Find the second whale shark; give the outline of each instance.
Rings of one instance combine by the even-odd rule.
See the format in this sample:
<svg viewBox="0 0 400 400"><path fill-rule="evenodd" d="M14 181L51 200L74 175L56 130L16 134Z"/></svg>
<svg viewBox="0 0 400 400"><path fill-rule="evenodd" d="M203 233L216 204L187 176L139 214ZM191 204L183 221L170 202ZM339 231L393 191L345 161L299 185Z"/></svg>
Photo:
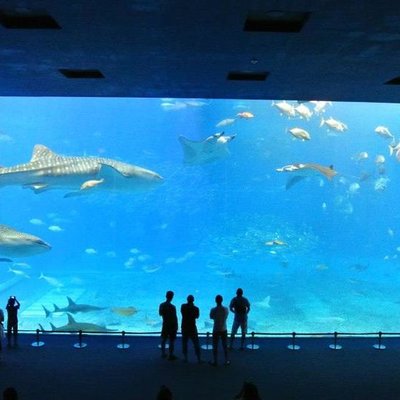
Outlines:
<svg viewBox="0 0 400 400"><path fill-rule="evenodd" d="M43 145L38 144L34 146L31 160L27 163L9 167L0 167L0 187L10 185L19 185L23 187L32 189L37 194L52 189L62 189L73 190L64 197L79 195L99 190L124 191L141 191L150 189L163 182L163 178L155 172L141 167L102 157L92 157L66 156L58 154Z"/></svg>
<svg viewBox="0 0 400 400"><path fill-rule="evenodd" d="M46 252L50 250L51 246L40 238L36 236L16 230L8 226L0 224L0 254L10 257L25 257ZM12 259L1 258L2 261L12 262Z"/></svg>

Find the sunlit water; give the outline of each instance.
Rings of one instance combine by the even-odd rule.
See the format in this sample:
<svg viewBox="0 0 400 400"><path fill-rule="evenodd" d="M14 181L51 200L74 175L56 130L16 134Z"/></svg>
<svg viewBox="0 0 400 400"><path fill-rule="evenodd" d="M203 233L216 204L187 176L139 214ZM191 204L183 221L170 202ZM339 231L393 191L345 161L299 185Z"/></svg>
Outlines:
<svg viewBox="0 0 400 400"><path fill-rule="evenodd" d="M1 223L38 236L52 245L52 250L42 254L0 263L0 301L4 307L9 295L16 295L21 302L20 328L28 329L59 327L67 324L67 314L62 312L46 316L43 306L50 311L67 305L67 295L76 302L106 308L102 310L72 314L76 321L94 323L114 330L159 331L158 304L164 300L166 290L174 290L177 309L191 293L202 311L198 324L201 331L210 330L209 312L216 294L222 294L227 305L238 287L242 287L252 306L249 316L249 328L258 332L304 332L398 330L400 226L398 209L400 166L395 153L390 156L389 145L395 146L400 135L399 118L400 106L396 104L332 103L319 116L314 112L310 119L283 116L272 101L82 98L1 98L0 103L0 165L9 166L29 162L34 144L43 144L61 155L106 157L150 169L164 177L164 183L151 190L139 193L115 193L100 190L80 196L64 198L69 189L50 190L37 194L22 185L1 187ZM199 142L222 130L227 135L237 135L228 145L230 155L203 165L185 165L179 135ZM295 163L314 163L333 168L339 173L330 181L317 171L292 185L286 185L294 173L276 172L278 168ZM341 132L329 129L321 121L330 117L349 127ZM296 127L307 130L312 139L304 141L294 137L288 130ZM386 138L374 131L377 126L386 126L395 138ZM255 117L239 118L239 112L250 112ZM378 155L384 156L384 162L375 162ZM303 103L313 112L315 104ZM296 108L300 103L289 101Z"/></svg>

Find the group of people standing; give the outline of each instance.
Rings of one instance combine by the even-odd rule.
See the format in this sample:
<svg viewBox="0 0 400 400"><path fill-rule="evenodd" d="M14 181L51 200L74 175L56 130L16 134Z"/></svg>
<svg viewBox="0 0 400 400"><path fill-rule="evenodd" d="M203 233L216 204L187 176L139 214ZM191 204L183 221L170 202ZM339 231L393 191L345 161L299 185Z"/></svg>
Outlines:
<svg viewBox="0 0 400 400"><path fill-rule="evenodd" d="M8 347L12 347L12 340L15 348L18 344L17 340L18 336L18 311L20 307L20 303L18 301L15 296L10 296L6 306L7 316L7 337ZM4 334L4 312L0 307L0 351L2 348L2 341Z"/></svg>
<svg viewBox="0 0 400 400"><path fill-rule="evenodd" d="M241 338L240 349L243 350L247 331L247 317L250 310L250 302L243 295L243 290L239 287L236 292L236 296L230 302L229 308L223 305L223 297L218 294L215 298L216 306L210 309L210 317L213 321L212 343L213 349L213 361L210 361L210 365L217 366L218 362L218 349L219 341L221 341L224 355L225 366L230 364L228 353L228 343L227 320L229 313L229 309L234 315L234 319L231 331L229 349L233 348L234 338L240 326L241 330ZM188 362L188 341L191 340L193 344L198 363L202 362L200 349L200 345L196 321L200 315L199 309L194 303L194 296L190 294L187 298L187 303L181 305L181 311L182 319L181 323L182 345L182 350L185 362ZM166 301L160 304L159 309L159 313L163 321L161 335L161 354L163 358L167 358L166 347L167 339L169 342L168 360L174 360L177 358L174 354L174 346L178 329L178 321L176 307L172 303L174 295L174 291L166 291Z"/></svg>

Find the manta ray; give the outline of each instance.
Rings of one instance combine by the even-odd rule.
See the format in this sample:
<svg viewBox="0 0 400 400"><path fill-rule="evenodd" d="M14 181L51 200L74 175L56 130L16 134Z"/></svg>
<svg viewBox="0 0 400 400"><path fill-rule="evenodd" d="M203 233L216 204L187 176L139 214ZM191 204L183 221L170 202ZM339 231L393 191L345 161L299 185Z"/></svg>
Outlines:
<svg viewBox="0 0 400 400"><path fill-rule="evenodd" d="M180 135L178 139L181 144L183 150L184 160L184 164L189 165L201 165L213 162L224 158L230 154L228 147L228 143L235 138L235 135L227 136L223 132L212 135L201 141L194 141Z"/></svg>
<svg viewBox="0 0 400 400"><path fill-rule="evenodd" d="M59 307L55 304L53 304L54 308L54 311L49 311L46 307L42 305L46 315L46 318L50 316L54 313L62 313L62 312L75 314L79 312L82 313L105 310L107 308L103 307L100 307L87 304L81 304L74 302L71 298L67 296L68 304L67 306L63 307Z"/></svg>
<svg viewBox="0 0 400 400"><path fill-rule="evenodd" d="M30 256L42 253L50 250L51 246L40 238L30 234L18 231L8 226L4 225L0 225L0 254L10 257L23 257Z"/></svg>
<svg viewBox="0 0 400 400"><path fill-rule="evenodd" d="M290 189L293 185L299 182L307 176L311 176L316 174L320 174L329 180L332 180L337 173L333 168L333 166L326 167L319 164L313 163L298 163L294 164L290 164L280 168L275 169L278 172L288 172L294 175L288 180L286 185L286 189Z"/></svg>
<svg viewBox="0 0 400 400"><path fill-rule="evenodd" d="M31 160L27 163L9 167L0 168L0 187L10 185L20 185L25 188L30 188L37 194L52 189L67 189L72 191L64 196L69 197L99 190L122 191L137 191L149 189L162 182L163 178L158 174L150 170L137 166L102 157L80 157L59 155L43 145L38 144L34 146Z"/></svg>
<svg viewBox="0 0 400 400"><path fill-rule="evenodd" d="M82 322L78 322L73 318L71 314L67 314L68 316L68 323L65 325L57 327L50 323L51 329L54 332L80 332L78 331L87 332L94 332L98 333L111 332L115 332L117 329L109 329L104 326L92 323ZM42 325L39 324L41 331L45 331Z"/></svg>

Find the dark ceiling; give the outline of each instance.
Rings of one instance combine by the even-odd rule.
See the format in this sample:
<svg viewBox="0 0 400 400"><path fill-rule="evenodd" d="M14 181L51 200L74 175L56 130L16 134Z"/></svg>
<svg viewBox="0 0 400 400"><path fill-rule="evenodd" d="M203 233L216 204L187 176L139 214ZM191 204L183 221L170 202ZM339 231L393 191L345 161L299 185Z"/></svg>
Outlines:
<svg viewBox="0 0 400 400"><path fill-rule="evenodd" d="M393 0L299 0L276 1L228 0L80 0L0 1L0 96L97 96L120 97L157 97L331 100L385 102L400 102L400 4Z"/></svg>

